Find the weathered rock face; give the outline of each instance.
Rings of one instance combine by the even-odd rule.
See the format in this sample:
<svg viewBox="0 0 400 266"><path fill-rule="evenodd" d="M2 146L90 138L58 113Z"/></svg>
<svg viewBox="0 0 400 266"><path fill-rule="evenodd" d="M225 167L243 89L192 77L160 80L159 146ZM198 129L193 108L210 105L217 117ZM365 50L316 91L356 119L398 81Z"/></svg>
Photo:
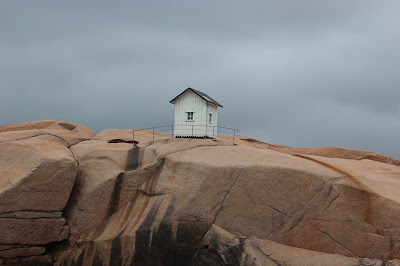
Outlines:
<svg viewBox="0 0 400 266"><path fill-rule="evenodd" d="M348 257L335 254L330 254L307 250L280 244L266 239L260 239L256 237L246 238L241 238L215 225L213 225L204 237L202 244L208 248L202 249L196 255L194 259L197 262L206 262L212 265L293 265L297 266L312 265L330 266L331 265L398 265L400 261L394 260L384 263L378 259L358 258Z"/></svg>
<svg viewBox="0 0 400 266"><path fill-rule="evenodd" d="M88 128L81 125L69 122L54 120L45 120L43 121L38 121L26 123L6 125L0 125L0 142L20 140L37 136L52 136L59 139L68 147L78 143L81 141L89 139L93 137L97 133L92 130Z"/></svg>
<svg viewBox="0 0 400 266"><path fill-rule="evenodd" d="M228 138L221 137L219 141L194 139L170 139L168 135L162 135L166 139L153 142L151 135L137 136L139 148L128 143L131 139L131 130L108 130L70 147L62 140L49 136L32 137L28 139L0 143L0 158L4 166L0 182L0 254L4 264L36 262L63 265L400 265L400 168L394 159L382 155L363 159L366 152L331 149L298 150L291 152L290 147L276 146L241 137L236 141L240 145L233 146ZM21 199L25 193L38 202ZM34 174L42 167L48 167L39 176Z"/></svg>
<svg viewBox="0 0 400 266"><path fill-rule="evenodd" d="M400 160L395 158L371 152L365 151L356 150L347 148L333 147L302 148L295 148L287 146L279 145L274 145L270 144L251 138L243 136L236 136L235 142L241 145L264 149L269 149L277 151L284 153L293 154L309 155L313 155L331 158L337 158L357 160L361 160L366 159L395 165L400 166ZM232 136L221 136L218 138L228 141L232 141Z"/></svg>
<svg viewBox="0 0 400 266"><path fill-rule="evenodd" d="M47 255L45 245L62 240L67 238L69 229L62 215L73 187L78 169L78 164L68 147L79 140L89 138L91 130L71 123L60 121L41 121L31 123L0 126L0 264L33 264L37 263L44 264L52 262L51 257ZM76 129L74 133L70 133L72 129ZM80 129L84 134L78 133Z"/></svg>
<svg viewBox="0 0 400 266"><path fill-rule="evenodd" d="M116 212L97 225L81 235L72 251L59 257L59 264L63 262L117 264L123 263L146 264L181 264L200 263L202 254L210 248L204 243L204 237L213 225L223 229L245 241L254 237L303 249L352 257L388 260L399 258L399 201L395 193L399 190L398 167L368 160L354 161L316 157L299 157L273 151L236 146L229 146L223 143L209 141L215 147L201 146L199 140L176 140L157 143L141 148L141 159L150 158L153 153L163 159L156 159L154 167L149 159L139 162L138 169L126 172L120 187L130 187L131 200L127 196ZM226 261L221 257L212 263L222 262L242 264L247 253L233 252ZM371 168L379 171L387 177L391 176L391 190L385 188L381 181L383 177L379 174L370 174ZM177 152L166 152L170 147L180 147ZM347 260L343 261L350 261L356 265L360 259ZM147 178L140 179L141 174Z"/></svg>

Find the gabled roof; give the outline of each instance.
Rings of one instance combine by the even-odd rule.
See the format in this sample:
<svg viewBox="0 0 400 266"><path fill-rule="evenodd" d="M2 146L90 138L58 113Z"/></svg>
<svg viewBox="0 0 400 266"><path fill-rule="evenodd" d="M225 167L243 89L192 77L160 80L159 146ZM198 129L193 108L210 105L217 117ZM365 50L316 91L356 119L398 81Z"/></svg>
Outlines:
<svg viewBox="0 0 400 266"><path fill-rule="evenodd" d="M223 106L209 96L207 94L197 90L191 89L193 88L188 88L173 99L169 102L171 103L187 91L190 90L197 94L199 96L207 102L218 106L220 107L224 107Z"/></svg>

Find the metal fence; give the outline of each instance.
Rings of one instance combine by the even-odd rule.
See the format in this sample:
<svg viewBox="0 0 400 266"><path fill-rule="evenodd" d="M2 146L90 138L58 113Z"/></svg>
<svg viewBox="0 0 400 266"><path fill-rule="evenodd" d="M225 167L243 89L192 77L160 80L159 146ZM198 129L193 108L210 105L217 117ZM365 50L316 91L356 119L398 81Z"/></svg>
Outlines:
<svg viewBox="0 0 400 266"><path fill-rule="evenodd" d="M205 125L162 125L164 126L159 126L147 128L142 129L132 130L133 142L136 143L134 138L143 135L152 135L152 140L155 141L157 137L161 137L157 134L160 133L170 134L172 139L175 137L190 138L207 138L216 139L219 133L224 133L222 134L232 135L232 141L234 145L235 143L236 134L240 131L237 129L224 127ZM163 135L161 136L165 138L167 136ZM180 132L177 136L176 132Z"/></svg>

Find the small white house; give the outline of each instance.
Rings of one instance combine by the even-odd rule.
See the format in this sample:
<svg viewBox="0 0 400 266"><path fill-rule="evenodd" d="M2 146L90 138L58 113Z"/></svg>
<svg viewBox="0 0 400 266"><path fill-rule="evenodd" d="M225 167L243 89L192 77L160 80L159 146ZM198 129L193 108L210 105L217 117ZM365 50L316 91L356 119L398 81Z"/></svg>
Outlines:
<svg viewBox="0 0 400 266"><path fill-rule="evenodd" d="M197 90L190 88L188 88L169 102L175 105L174 130L173 134L177 137L196 137L217 138L217 133L218 107L224 107L206 94Z"/></svg>

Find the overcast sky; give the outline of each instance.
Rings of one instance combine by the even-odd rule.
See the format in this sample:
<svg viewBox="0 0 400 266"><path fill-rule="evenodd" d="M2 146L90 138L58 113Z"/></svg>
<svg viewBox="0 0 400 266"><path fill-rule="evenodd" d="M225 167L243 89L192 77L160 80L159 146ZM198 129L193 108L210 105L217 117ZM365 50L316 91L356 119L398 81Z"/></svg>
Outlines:
<svg viewBox="0 0 400 266"><path fill-rule="evenodd" d="M372 151L400 158L400 1L322 1L97 1L12 1L2 0L0 4L0 124L16 123L49 119L65 120L83 124L98 132L108 128L141 128L173 123L173 105L168 102L188 87L205 92L224 106L219 113L219 125L240 128L240 135L246 135L271 143L300 147L336 146Z"/></svg>

